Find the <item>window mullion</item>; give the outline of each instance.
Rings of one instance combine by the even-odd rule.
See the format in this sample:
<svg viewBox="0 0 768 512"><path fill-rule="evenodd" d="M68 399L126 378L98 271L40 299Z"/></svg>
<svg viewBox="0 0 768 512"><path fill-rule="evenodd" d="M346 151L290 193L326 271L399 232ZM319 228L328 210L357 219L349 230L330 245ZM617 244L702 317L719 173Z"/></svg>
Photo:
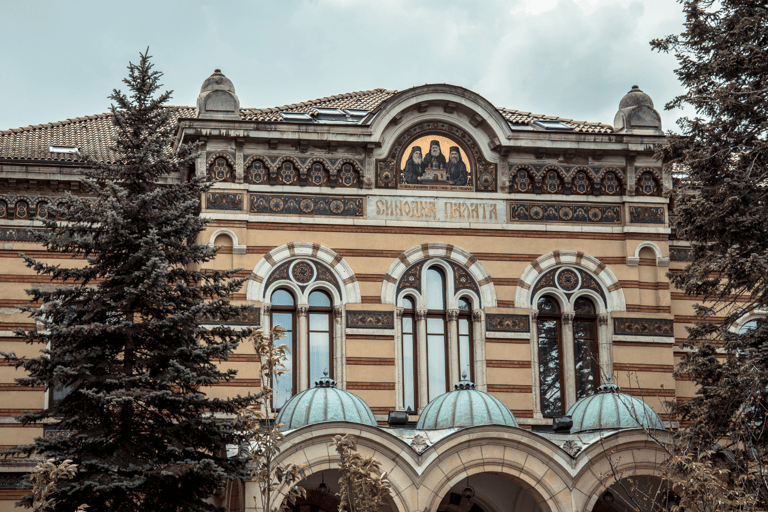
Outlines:
<svg viewBox="0 0 768 512"><path fill-rule="evenodd" d="M576 401L576 382L573 321L575 316L573 313L562 313L562 354L563 360L560 365L563 370L564 399L564 411L567 411Z"/></svg>
<svg viewBox="0 0 768 512"><path fill-rule="evenodd" d="M427 309L417 309L416 313L417 315L418 351L417 357L419 370L418 395L418 405L419 413L428 404L428 375L427 352Z"/></svg>
<svg viewBox="0 0 768 512"><path fill-rule="evenodd" d="M309 388L309 350L308 327L308 306L299 306L296 311L297 313L297 323L295 336L297 337L296 352L293 356L295 364L297 387L296 393L300 392Z"/></svg>
<svg viewBox="0 0 768 512"><path fill-rule="evenodd" d="M452 385L458 383L460 379L459 370L459 360L458 323L459 309L451 309L446 311L447 325L447 362L449 367L448 376L448 389L451 389Z"/></svg>

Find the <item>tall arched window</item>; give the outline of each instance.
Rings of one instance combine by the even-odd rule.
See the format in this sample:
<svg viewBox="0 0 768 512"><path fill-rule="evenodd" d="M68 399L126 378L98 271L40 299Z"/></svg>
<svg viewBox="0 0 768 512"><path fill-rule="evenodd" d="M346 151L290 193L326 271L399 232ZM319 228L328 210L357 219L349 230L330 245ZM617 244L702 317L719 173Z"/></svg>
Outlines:
<svg viewBox="0 0 768 512"><path fill-rule="evenodd" d="M561 340L562 334L560 305L553 297L543 296L538 301L537 308L538 312L537 321L539 365L541 408L543 416L557 416L565 413L565 401L563 397L563 381Z"/></svg>
<svg viewBox="0 0 768 512"><path fill-rule="evenodd" d="M426 314L427 320L427 344L428 384L427 389L429 402L448 391L448 365L446 359L447 348L445 294L445 280L443 272L437 268L431 266L426 273L426 286L425 291L427 310Z"/></svg>
<svg viewBox="0 0 768 512"><path fill-rule="evenodd" d="M332 301L326 292L315 290L309 294L308 300L309 330L309 382L311 386L323 376L323 372L327 371L329 375L334 375L333 368L333 322Z"/></svg>
<svg viewBox="0 0 768 512"><path fill-rule="evenodd" d="M403 393L403 409L411 411L416 411L418 402L417 373L418 363L417 358L415 305L413 299L409 297L404 297L402 301L403 312L401 321L402 335L402 371Z"/></svg>
<svg viewBox="0 0 768 512"><path fill-rule="evenodd" d="M278 409L293 395L296 388L296 376L293 370L296 365L296 346L294 333L296 329L296 302L294 296L288 291L284 289L277 289L271 296L271 326L280 325L285 331L285 337L277 343L286 344L292 355L285 362L286 372L278 377L273 382L273 407Z"/></svg>
<svg viewBox="0 0 768 512"><path fill-rule="evenodd" d="M474 349L471 316L472 312L470 302L463 298L458 301L458 337L459 375L466 375L467 378L474 381L474 369L472 363L472 354Z"/></svg>
<svg viewBox="0 0 768 512"><path fill-rule="evenodd" d="M576 383L576 400L595 394L599 383L598 340L597 334L596 313L594 302L586 297L578 297L574 303L574 311L575 315L573 326L574 351Z"/></svg>

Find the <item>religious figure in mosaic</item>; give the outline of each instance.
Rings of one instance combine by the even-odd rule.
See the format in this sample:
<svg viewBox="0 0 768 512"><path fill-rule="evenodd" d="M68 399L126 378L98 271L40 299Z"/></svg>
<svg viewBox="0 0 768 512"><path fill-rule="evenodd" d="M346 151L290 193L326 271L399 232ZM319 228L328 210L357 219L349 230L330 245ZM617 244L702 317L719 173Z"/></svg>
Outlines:
<svg viewBox="0 0 768 512"><path fill-rule="evenodd" d="M438 169L445 169L446 165L446 159L442 152L439 140L432 140L430 143L430 147L429 151L423 160L423 169L429 168Z"/></svg>
<svg viewBox="0 0 768 512"><path fill-rule="evenodd" d="M448 174L448 180L450 184L462 186L466 184L468 175L465 163L462 161L460 152L458 146L451 146L449 153L449 160L446 167Z"/></svg>
<svg viewBox="0 0 768 512"><path fill-rule="evenodd" d="M411 184L419 184L419 179L423 173L423 168L422 151L420 146L414 146L412 149L403 171L405 182Z"/></svg>

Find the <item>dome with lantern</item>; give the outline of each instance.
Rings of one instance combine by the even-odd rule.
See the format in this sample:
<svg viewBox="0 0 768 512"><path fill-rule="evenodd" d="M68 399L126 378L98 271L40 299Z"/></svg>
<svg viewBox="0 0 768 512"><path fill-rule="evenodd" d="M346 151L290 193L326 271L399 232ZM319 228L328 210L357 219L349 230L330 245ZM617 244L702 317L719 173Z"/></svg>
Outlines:
<svg viewBox="0 0 768 512"><path fill-rule="evenodd" d="M416 429L443 429L469 427L483 425L502 425L514 427L519 426L513 414L501 400L487 393L477 390L475 384L468 380L464 373L460 382L456 384L454 390L437 397L426 406L419 418Z"/></svg>

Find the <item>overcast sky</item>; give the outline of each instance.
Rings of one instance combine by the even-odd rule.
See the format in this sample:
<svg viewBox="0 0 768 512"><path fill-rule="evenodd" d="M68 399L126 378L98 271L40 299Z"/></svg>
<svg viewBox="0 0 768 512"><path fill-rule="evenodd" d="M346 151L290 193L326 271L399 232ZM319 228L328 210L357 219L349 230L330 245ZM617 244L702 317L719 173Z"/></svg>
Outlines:
<svg viewBox="0 0 768 512"><path fill-rule="evenodd" d="M664 104L682 92L674 73L676 62L672 56L655 53L648 44L651 39L682 31L682 6L673 0L365 0L283 0L277 1L135 0L131 2L0 0L0 130L44 123L108 111L111 89L121 87L128 61L137 61L139 52L149 46L156 68L164 73L164 88L174 90L171 104L194 106L202 81L218 67L233 81L242 107L272 107L347 92L381 88L400 90L429 83L449 83L472 89L497 106L573 119L612 123L620 98L636 84L650 94L662 116L664 130L675 129L679 111L663 111Z"/></svg>

